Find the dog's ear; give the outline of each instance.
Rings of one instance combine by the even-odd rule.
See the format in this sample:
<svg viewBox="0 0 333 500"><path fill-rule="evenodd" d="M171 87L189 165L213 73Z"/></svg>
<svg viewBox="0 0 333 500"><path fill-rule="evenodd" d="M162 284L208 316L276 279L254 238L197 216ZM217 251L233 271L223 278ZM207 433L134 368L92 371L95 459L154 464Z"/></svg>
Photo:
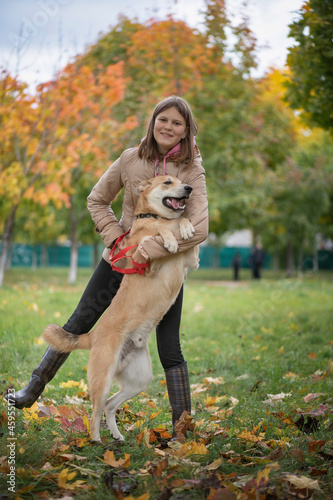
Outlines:
<svg viewBox="0 0 333 500"><path fill-rule="evenodd" d="M146 189L147 186L151 185L151 181L149 180L145 180L141 182L140 182L137 188L137 194L139 194Z"/></svg>

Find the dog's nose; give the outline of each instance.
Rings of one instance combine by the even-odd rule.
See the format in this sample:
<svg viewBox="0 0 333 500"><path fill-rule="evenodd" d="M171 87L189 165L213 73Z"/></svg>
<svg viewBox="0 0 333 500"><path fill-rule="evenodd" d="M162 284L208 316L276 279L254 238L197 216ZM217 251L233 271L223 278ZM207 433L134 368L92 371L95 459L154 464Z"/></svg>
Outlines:
<svg viewBox="0 0 333 500"><path fill-rule="evenodd" d="M184 189L186 193L186 194L190 194L191 193L193 188L189 185L185 185L184 188Z"/></svg>

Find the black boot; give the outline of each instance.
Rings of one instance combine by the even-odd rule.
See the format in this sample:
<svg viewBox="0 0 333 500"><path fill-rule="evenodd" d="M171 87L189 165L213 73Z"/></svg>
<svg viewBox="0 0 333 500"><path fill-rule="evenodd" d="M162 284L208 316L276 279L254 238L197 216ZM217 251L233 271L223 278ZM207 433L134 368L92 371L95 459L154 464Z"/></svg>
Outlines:
<svg viewBox="0 0 333 500"><path fill-rule="evenodd" d="M13 395L11 394L5 396L6 400L10 397L12 401L14 398L14 406L19 409L26 407L31 407L42 393L46 385L55 375L69 355L69 353L61 353L53 349L49 345L40 363L33 371L28 385Z"/></svg>
<svg viewBox="0 0 333 500"><path fill-rule="evenodd" d="M180 365L165 370L167 388L170 403L172 410L172 421L173 431L174 431L176 422L179 420L183 412L187 411L190 415L191 411L191 399L189 378L188 374L187 363L185 362ZM173 432L173 438L177 435Z"/></svg>

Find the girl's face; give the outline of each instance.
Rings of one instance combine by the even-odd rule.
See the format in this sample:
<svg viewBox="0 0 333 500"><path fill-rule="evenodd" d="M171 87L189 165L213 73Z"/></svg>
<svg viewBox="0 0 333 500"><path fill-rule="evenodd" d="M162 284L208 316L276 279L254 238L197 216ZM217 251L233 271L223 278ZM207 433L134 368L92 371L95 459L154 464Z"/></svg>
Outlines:
<svg viewBox="0 0 333 500"><path fill-rule="evenodd" d="M159 153L165 154L180 142L184 138L186 137L187 129L185 120L175 107L170 107L156 116L153 132L154 137L158 145Z"/></svg>

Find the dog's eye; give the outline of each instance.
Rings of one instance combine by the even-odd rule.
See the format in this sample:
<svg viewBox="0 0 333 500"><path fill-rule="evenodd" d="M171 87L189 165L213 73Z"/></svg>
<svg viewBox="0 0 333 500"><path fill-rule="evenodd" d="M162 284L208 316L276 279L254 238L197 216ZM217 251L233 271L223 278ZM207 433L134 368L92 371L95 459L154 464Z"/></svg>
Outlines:
<svg viewBox="0 0 333 500"><path fill-rule="evenodd" d="M165 185L169 185L172 184L172 181L165 181L164 183Z"/></svg>

